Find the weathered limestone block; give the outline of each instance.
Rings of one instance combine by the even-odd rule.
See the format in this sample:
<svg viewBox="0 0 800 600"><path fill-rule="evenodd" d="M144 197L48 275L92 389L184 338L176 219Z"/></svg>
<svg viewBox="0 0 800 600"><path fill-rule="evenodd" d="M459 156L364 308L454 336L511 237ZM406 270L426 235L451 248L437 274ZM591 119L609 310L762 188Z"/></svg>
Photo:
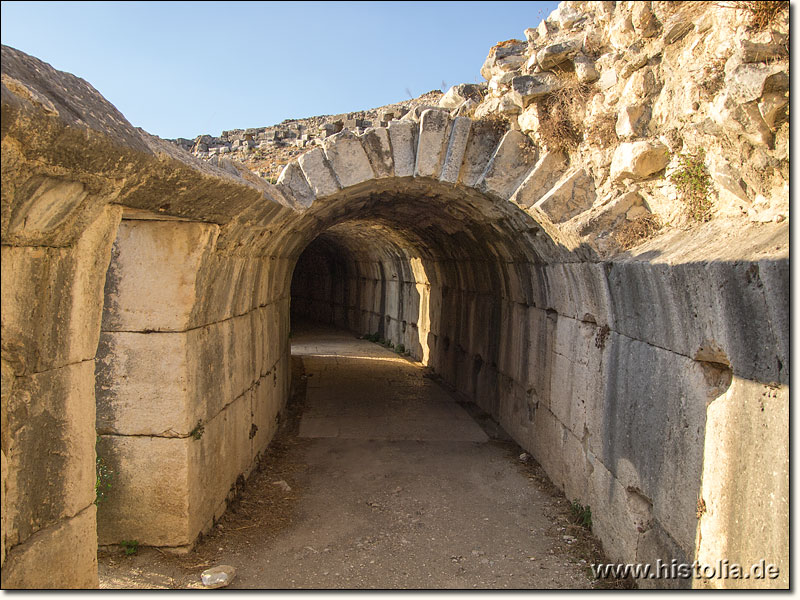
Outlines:
<svg viewBox="0 0 800 600"><path fill-rule="evenodd" d="M297 160L300 167L311 189L317 198L330 195L339 191L340 187L336 178L330 166L326 161L324 151L320 148L316 148L299 156Z"/></svg>
<svg viewBox="0 0 800 600"><path fill-rule="evenodd" d="M690 33L695 27L694 23L687 21L685 15L677 14L665 22L663 30L664 31L663 38L666 45L670 45L680 40Z"/></svg>
<svg viewBox="0 0 800 600"><path fill-rule="evenodd" d="M85 231L73 248L21 247L3 245L0 266L2 270L2 321L3 357L18 375L42 371L93 358L95 352L99 330L104 281L114 237L121 212L120 207L108 207Z"/></svg>
<svg viewBox="0 0 800 600"><path fill-rule="evenodd" d="M494 46L490 51L480 71L482 76L488 81L495 73L505 71L512 71L521 67L524 63L526 58L525 53L527 49L527 43L519 40L509 40L509 42L499 45Z"/></svg>
<svg viewBox="0 0 800 600"><path fill-rule="evenodd" d="M628 142L620 144L615 151L611 166L611 180L617 182L627 179L640 180L650 176L665 168L669 161L669 155L667 147L659 141L641 141L637 142Z"/></svg>
<svg viewBox="0 0 800 600"><path fill-rule="evenodd" d="M582 168L573 170L561 177L548 192L537 201L534 206L546 214L555 223L561 223L590 208L594 202L596 195L593 178Z"/></svg>
<svg viewBox="0 0 800 600"><path fill-rule="evenodd" d="M759 111L764 121L770 129L774 131L780 124L788 120L787 111L789 100L789 91L784 92L767 92L759 99L758 106Z"/></svg>
<svg viewBox="0 0 800 600"><path fill-rule="evenodd" d="M546 298L536 298L536 304L557 310L558 314L582 321L594 322L600 325L612 325L614 308L608 290L608 285L603 265L599 263L567 263L545 267L535 272L538 285L547 285L549 290Z"/></svg>
<svg viewBox="0 0 800 600"><path fill-rule="evenodd" d="M450 138L440 176L440 180L450 183L457 183L465 154L472 124L471 119L464 117L456 117L452 123Z"/></svg>
<svg viewBox="0 0 800 600"><path fill-rule="evenodd" d="M399 121L391 121L388 127L394 162L394 173L396 177L402 177L413 176L416 162L416 155L418 128L414 123Z"/></svg>
<svg viewBox="0 0 800 600"><path fill-rule="evenodd" d="M294 162L290 162L282 171L277 181L277 186L286 197L299 206L308 208L313 203L315 196L299 165Z"/></svg>
<svg viewBox="0 0 800 600"><path fill-rule="evenodd" d="M188 438L186 449L186 466L188 487L186 491L188 511L185 515L187 522L183 525L189 533L191 543L197 535L209 527L215 517L221 516L225 509L225 500L240 473L246 477L252 464L251 445L249 435L252 430L251 405L252 391L247 391L205 424L200 439Z"/></svg>
<svg viewBox="0 0 800 600"><path fill-rule="evenodd" d="M634 491L629 492L591 451L588 455L590 465L589 495L592 511L592 530L603 542L603 549L609 561L625 561L628 557L635 556L640 536L638 528L644 529L652 519L647 502L642 500Z"/></svg>
<svg viewBox="0 0 800 600"><path fill-rule="evenodd" d="M537 64L543 71L547 71L572 58L579 51L579 43L572 41L562 42L548 45L537 52L536 57Z"/></svg>
<svg viewBox="0 0 800 600"><path fill-rule="evenodd" d="M726 66L725 83L730 99L738 103L745 103L757 100L766 92L787 92L789 88L789 77L787 71L788 67L776 64L771 65L747 63L739 64L732 67L732 58Z"/></svg>
<svg viewBox="0 0 800 600"><path fill-rule="evenodd" d="M749 204L751 201L747 195L744 184L740 174L735 171L724 158L717 154L711 154L709 158L708 168L710 177L721 189L726 191L740 200Z"/></svg>
<svg viewBox="0 0 800 600"><path fill-rule="evenodd" d="M576 76L579 82L586 84L595 82L599 79L600 75L597 69L596 69L593 61L582 53L578 53L573 59L573 62Z"/></svg>
<svg viewBox="0 0 800 600"><path fill-rule="evenodd" d="M72 518L61 521L57 524L37 532L22 544L11 550L3 565L2 572L2 589L90 589L98 587L98 571L96 545L97 535L95 512L95 506L91 504Z"/></svg>
<svg viewBox="0 0 800 600"><path fill-rule="evenodd" d="M593 208L586 213L587 219L582 222L578 231L583 236L604 230L608 231L612 229L617 221L628 217L632 214L638 213L643 215L649 212L643 205L643 197L637 192L633 191L621 195L601 206ZM642 209L631 213L634 208Z"/></svg>
<svg viewBox="0 0 800 600"><path fill-rule="evenodd" d="M112 259L106 280L103 331L183 331L193 326L193 310L198 292L196 282L198 270L206 257L213 249L218 232L218 226L201 223L165 221L126 220L121 223L112 251Z"/></svg>
<svg viewBox="0 0 800 600"><path fill-rule="evenodd" d="M3 495L4 519L9 527L3 531L5 549L12 551L17 544L23 543L39 530L55 526L92 505L94 498L95 469L94 460L94 369L91 360L39 373L15 378L3 395L3 441L7 471ZM10 375L5 368L3 376L6 380ZM46 443L47 452L38 451ZM68 564L66 557L60 564Z"/></svg>
<svg viewBox="0 0 800 600"><path fill-rule="evenodd" d="M376 177L359 138L353 133L349 131L344 131L325 140L323 147L327 158L335 173L342 188L346 188Z"/></svg>
<svg viewBox="0 0 800 600"><path fill-rule="evenodd" d="M472 133L469 137L460 176L460 181L464 186L475 187L486 169L503 136L503 131L492 123L479 121L472 124Z"/></svg>
<svg viewBox="0 0 800 600"><path fill-rule="evenodd" d="M197 532L190 529L191 522L190 507L191 475L188 467L191 445L200 442L192 437L182 438L170 438L142 436L101 435L98 444L98 453L114 473L113 485L104 501L99 504L97 515L98 541L100 545L118 544L121 540L137 540L142 545L165 546L186 546L193 542Z"/></svg>
<svg viewBox="0 0 800 600"><path fill-rule="evenodd" d="M518 106L524 109L533 102L555 91L561 87L561 82L557 76L549 72L542 72L535 75L524 75L515 77L511 83L511 88L510 97Z"/></svg>
<svg viewBox="0 0 800 600"><path fill-rule="evenodd" d="M538 131L542 121L547 116L542 113L547 109L542 107L541 103L532 103L520 113L517 118L517 122L521 131L526 134Z"/></svg>
<svg viewBox="0 0 800 600"><path fill-rule="evenodd" d="M449 136L451 124L448 114L442 111L428 110L422 113L420 120L418 146L416 156L415 177L439 177Z"/></svg>
<svg viewBox="0 0 800 600"><path fill-rule="evenodd" d="M596 398L602 398L602 382L597 375L600 370L600 351L595 343L597 331L596 325L568 318L560 317L557 322L552 350L550 395L549 408L556 418L575 435L583 436L587 418L587 406L596 403Z"/></svg>
<svg viewBox="0 0 800 600"><path fill-rule="evenodd" d="M375 174L376 178L384 178L394 175L394 169L391 144L388 130L383 126L378 128L371 128L366 131L362 137L362 144Z"/></svg>
<svg viewBox="0 0 800 600"><path fill-rule="evenodd" d="M706 428L702 496L706 510L700 521L698 560L709 565L724 559L744 565L756 564L761 560L779 567L779 578L756 581L711 581L709 586L740 587L787 587L789 583L789 456L788 452L789 418L789 391L787 386L765 385L735 376L728 392L712 401L708 408L708 423ZM767 528L754 515L767 515L776 526Z"/></svg>
<svg viewBox="0 0 800 600"><path fill-rule="evenodd" d="M759 109L758 104L754 101L742 104L738 103L729 95L727 91L722 91L711 106L709 113L712 120L725 130L735 136L740 136L754 146L764 146L771 148L774 143L774 136Z"/></svg>
<svg viewBox="0 0 800 600"><path fill-rule="evenodd" d="M461 84L456 86L452 86L439 100L439 106L445 108L451 109L456 108L469 99L475 99L480 100L481 97L480 86L473 84Z"/></svg>
<svg viewBox="0 0 800 600"><path fill-rule="evenodd" d="M494 195L503 199L508 199L519 186L531 169L537 158L537 151L528 137L518 131L511 130L506 133L481 178L477 183L476 188L486 193Z"/></svg>
<svg viewBox="0 0 800 600"><path fill-rule="evenodd" d="M161 333L103 332L98 349L96 371L97 431L104 434L186 436L204 415L204 403L190 396L191 389L187 367L187 333Z"/></svg>
<svg viewBox="0 0 800 600"><path fill-rule="evenodd" d="M648 106L640 104L634 104L632 105L625 105L621 107L615 127L616 134L623 139L627 139L645 136L650 119L651 110Z"/></svg>
<svg viewBox="0 0 800 600"><path fill-rule="evenodd" d="M539 158L533 169L509 200L526 209L535 204L558 180L566 169L568 160L566 155L560 151L544 152Z"/></svg>
<svg viewBox="0 0 800 600"><path fill-rule="evenodd" d="M787 46L783 44L773 44L755 43L746 39L740 39L739 44L738 55L743 63L767 62L776 59L784 58L788 57Z"/></svg>

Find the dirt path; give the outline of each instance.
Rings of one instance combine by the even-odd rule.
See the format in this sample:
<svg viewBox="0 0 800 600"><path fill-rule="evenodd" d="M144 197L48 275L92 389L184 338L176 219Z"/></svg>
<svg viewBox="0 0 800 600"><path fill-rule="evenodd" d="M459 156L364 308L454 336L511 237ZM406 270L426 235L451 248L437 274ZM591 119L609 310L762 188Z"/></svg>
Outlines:
<svg viewBox="0 0 800 600"><path fill-rule="evenodd" d="M101 588L200 588L199 573L210 565L231 564L238 570L231 588L426 588L528 589L597 587L588 565L600 558L597 544L587 530L574 524L568 501L559 495L533 460L519 460L522 451L484 417L472 415L418 365L381 346L331 329L307 329L296 334L293 343L295 392L282 429L239 498L211 532L187 556L172 556L148 547L129 557L122 552L100 554Z"/></svg>

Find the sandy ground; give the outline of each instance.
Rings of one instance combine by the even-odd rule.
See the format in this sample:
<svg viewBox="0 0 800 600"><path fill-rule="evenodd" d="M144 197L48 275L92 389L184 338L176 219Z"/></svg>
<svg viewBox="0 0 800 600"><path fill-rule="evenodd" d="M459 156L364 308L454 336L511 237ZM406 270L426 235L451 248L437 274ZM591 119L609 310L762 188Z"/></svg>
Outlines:
<svg viewBox="0 0 800 600"><path fill-rule="evenodd" d="M242 492L216 526L186 555L174 556L153 548L142 548L128 557L122 550L101 552L99 559L101 588L201 588L200 573L208 567L225 564L237 567L231 588L320 589L501 589L627 587L624 582L594 581L589 565L602 560L601 548L588 530L576 523L568 501L553 487L542 470L488 418L471 405L461 403L422 366L383 347L341 331L307 327L295 333L292 346L294 395L283 415L282 428Z"/></svg>

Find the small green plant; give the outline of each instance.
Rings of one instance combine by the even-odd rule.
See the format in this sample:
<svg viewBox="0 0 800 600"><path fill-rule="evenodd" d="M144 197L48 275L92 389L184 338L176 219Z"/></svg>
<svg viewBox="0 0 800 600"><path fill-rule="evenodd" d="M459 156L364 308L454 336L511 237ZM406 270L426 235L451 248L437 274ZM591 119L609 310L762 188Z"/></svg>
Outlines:
<svg viewBox="0 0 800 600"><path fill-rule="evenodd" d="M570 508L574 523L590 530L592 526L592 520L590 507L582 505L576 500L571 503Z"/></svg>
<svg viewBox="0 0 800 600"><path fill-rule="evenodd" d="M98 454L96 456L96 476L95 493L96 491L95 505L98 505L105 500L112 486L111 482L113 478L113 471L105 462L104 458ZM99 435L96 442L100 441Z"/></svg>
<svg viewBox="0 0 800 600"><path fill-rule="evenodd" d="M138 551L139 544L138 540L121 540L120 545L124 548L126 556L130 556L136 554Z"/></svg>
<svg viewBox="0 0 800 600"><path fill-rule="evenodd" d="M190 431L189 435L196 440L200 440L204 432L204 426L202 420L199 420L194 428Z"/></svg>
<svg viewBox="0 0 800 600"><path fill-rule="evenodd" d="M670 180L676 187L685 205L685 211L688 217L697 222L706 222L712 218L711 184L710 176L704 162L706 152L701 148L696 155L682 154L677 155L681 166L670 175Z"/></svg>
<svg viewBox="0 0 800 600"><path fill-rule="evenodd" d="M380 339L380 335L376 332L377 333L369 334L363 336L365 340L375 343L378 343Z"/></svg>
<svg viewBox="0 0 800 600"><path fill-rule="evenodd" d="M396 352L399 354L404 354L406 351L404 344L399 344L396 348Z"/></svg>

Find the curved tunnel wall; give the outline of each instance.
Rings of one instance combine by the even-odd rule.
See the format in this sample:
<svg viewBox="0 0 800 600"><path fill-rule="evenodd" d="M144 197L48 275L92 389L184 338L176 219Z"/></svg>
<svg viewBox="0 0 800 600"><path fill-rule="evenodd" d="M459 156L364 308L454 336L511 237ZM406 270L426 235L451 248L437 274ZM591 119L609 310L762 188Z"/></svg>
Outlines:
<svg viewBox="0 0 800 600"><path fill-rule="evenodd" d="M711 564L722 555L754 558L765 554L786 573L788 536L777 528L769 536L742 537L736 530L746 526L740 519L730 520L739 506L765 503L786 522L788 481L775 474L789 467L781 448L787 437L785 355L768 350L787 334L781 327L789 301L778 283L787 273L784 261L756 260L758 244L769 245L769 236L736 251L752 260L731 260L731 250L709 231L704 243L688 248L677 238L647 255L606 262L539 262L524 242L506 239L495 248L490 224L472 221L473 233L415 232L413 223L395 222L395 228L361 219L337 224L317 237L297 260L292 286L292 314L345 327L361 334L377 333L428 364L459 392L492 414L542 465L568 498L592 508L594 528L612 560L648 562L676 559L687 564L698 558ZM739 479L719 466L730 463L732 450L740 455L748 478ZM759 441L758 428L769 430L777 444L770 449ZM776 472L758 470L761 462L781 465ZM720 510L707 515L702 507L713 502Z"/></svg>

